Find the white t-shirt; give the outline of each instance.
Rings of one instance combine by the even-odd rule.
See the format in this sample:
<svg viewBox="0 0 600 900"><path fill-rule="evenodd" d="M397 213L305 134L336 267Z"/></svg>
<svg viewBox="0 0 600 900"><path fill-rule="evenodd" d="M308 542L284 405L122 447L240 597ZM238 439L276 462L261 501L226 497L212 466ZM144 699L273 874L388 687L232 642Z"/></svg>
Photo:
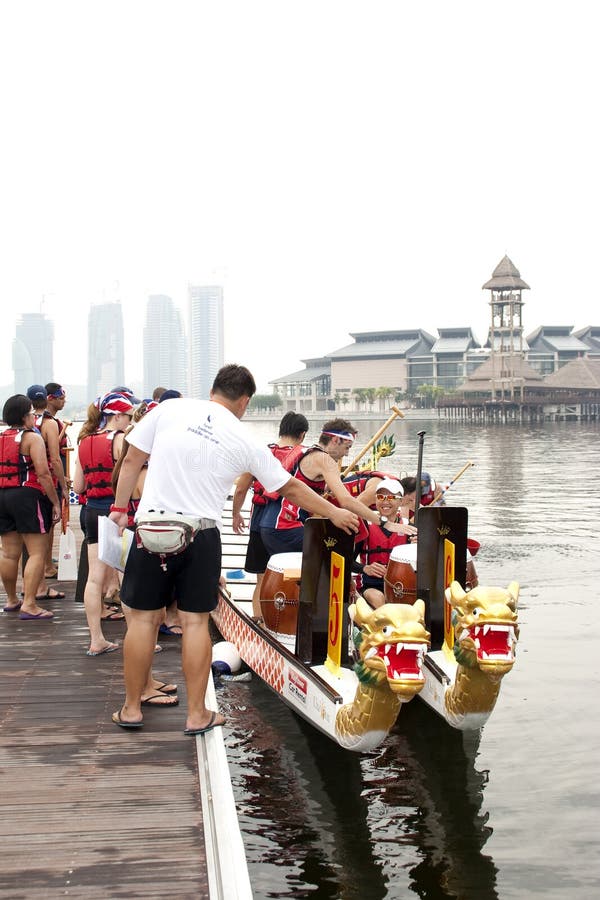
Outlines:
<svg viewBox="0 0 600 900"><path fill-rule="evenodd" d="M236 476L249 471L270 491L276 491L289 480L290 475L267 448L254 443L247 435L239 419L221 404L210 401L174 398L160 404L144 416L127 436L128 442L150 456L142 497L138 509L138 516L151 509L213 519L220 525L223 507Z"/></svg>

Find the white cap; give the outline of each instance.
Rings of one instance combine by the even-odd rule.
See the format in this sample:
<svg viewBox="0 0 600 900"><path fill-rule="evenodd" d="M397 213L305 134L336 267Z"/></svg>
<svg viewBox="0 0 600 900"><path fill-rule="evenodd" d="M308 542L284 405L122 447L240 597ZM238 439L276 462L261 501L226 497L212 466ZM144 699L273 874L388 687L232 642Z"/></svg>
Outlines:
<svg viewBox="0 0 600 900"><path fill-rule="evenodd" d="M377 486L377 491L384 490L388 491L390 494L397 495L401 497L405 494L402 486L398 480L390 478L384 478Z"/></svg>

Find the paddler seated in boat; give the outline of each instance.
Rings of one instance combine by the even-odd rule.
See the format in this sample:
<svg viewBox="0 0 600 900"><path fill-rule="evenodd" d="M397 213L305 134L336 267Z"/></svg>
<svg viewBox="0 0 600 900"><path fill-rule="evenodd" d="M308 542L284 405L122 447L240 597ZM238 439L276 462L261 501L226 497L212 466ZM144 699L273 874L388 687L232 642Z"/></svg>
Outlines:
<svg viewBox="0 0 600 900"><path fill-rule="evenodd" d="M446 505L442 496L443 492L438 486L434 478L427 472L421 472L421 490L420 505L423 506L433 505L437 506ZM435 500L436 494L440 495L438 500Z"/></svg>
<svg viewBox="0 0 600 900"><path fill-rule="evenodd" d="M337 418L325 423L318 443L306 449L294 464L291 474L318 494L323 495L326 490L340 507L355 513L367 522L379 523L379 514L351 495L342 481L338 464L348 453L358 432L347 419ZM303 525L309 513L284 498L268 502L261 524L261 538L270 555L286 552L301 552L303 542Z"/></svg>
<svg viewBox="0 0 600 900"><path fill-rule="evenodd" d="M396 479L386 478L379 483L376 495L376 510L380 521L376 524L371 523L367 527L368 534L365 540L357 546L359 550L358 561L353 564L353 572L360 573L360 584L357 589L374 609L385 604L384 579L391 552L394 547L408 542L411 538L416 539L417 530L415 526L403 523L402 508L404 493L402 482ZM416 479L412 479L413 487Z"/></svg>

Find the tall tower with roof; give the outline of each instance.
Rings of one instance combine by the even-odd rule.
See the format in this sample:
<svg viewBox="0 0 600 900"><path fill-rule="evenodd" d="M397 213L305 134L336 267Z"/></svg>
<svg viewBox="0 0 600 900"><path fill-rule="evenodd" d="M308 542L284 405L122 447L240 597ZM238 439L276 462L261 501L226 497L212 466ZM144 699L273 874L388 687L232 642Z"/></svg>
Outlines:
<svg viewBox="0 0 600 900"><path fill-rule="evenodd" d="M492 375L491 380L491 399L523 400L523 389L524 381L521 362L524 356L522 314L522 291L530 289L529 285L521 279L520 272L506 254L492 273L492 278L483 285L481 289L490 291L491 323L489 337L490 355Z"/></svg>

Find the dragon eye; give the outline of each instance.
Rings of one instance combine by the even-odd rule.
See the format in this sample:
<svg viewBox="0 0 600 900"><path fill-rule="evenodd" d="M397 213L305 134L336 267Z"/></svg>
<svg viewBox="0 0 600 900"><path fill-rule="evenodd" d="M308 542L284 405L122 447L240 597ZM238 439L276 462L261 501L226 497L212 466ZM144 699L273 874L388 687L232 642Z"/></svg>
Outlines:
<svg viewBox="0 0 600 900"><path fill-rule="evenodd" d="M474 618L476 618L483 614L483 612L482 608L478 607L474 607L471 613Z"/></svg>
<svg viewBox="0 0 600 900"><path fill-rule="evenodd" d="M382 633L385 637L386 636L393 634L394 630L393 626L387 625L385 625L382 629Z"/></svg>

